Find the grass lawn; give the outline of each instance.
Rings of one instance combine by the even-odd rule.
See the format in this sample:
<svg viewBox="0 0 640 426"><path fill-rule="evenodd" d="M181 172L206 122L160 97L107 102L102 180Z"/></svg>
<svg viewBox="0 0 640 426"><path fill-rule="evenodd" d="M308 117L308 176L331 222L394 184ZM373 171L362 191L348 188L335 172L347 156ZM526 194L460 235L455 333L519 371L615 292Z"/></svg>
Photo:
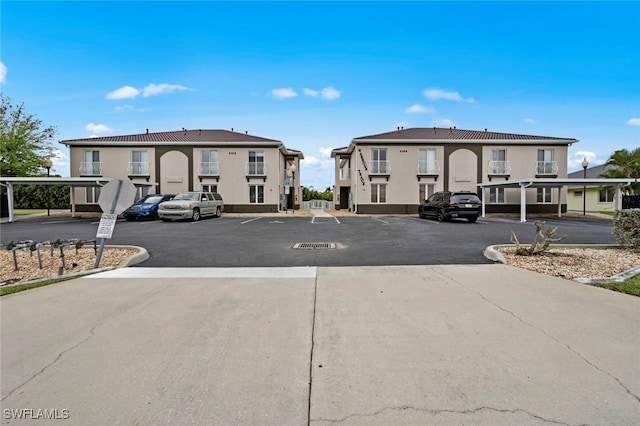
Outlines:
<svg viewBox="0 0 640 426"><path fill-rule="evenodd" d="M3 296L27 290L44 286L72 279L72 277L65 277L63 278L54 279L32 282L33 283L28 283L5 286L0 287L0 296Z"/></svg>
<svg viewBox="0 0 640 426"><path fill-rule="evenodd" d="M611 290L633 295L640 297L640 274L635 276L623 282L619 283L609 283L601 284L600 286Z"/></svg>
<svg viewBox="0 0 640 426"><path fill-rule="evenodd" d="M35 214L44 213L48 210L44 209L14 209L14 214L17 215L28 215Z"/></svg>

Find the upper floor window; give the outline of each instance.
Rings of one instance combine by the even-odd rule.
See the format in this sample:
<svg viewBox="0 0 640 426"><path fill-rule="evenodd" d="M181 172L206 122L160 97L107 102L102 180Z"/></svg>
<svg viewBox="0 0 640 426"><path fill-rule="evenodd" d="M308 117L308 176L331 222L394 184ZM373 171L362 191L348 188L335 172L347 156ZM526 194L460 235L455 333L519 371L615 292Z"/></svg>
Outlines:
<svg viewBox="0 0 640 426"><path fill-rule="evenodd" d="M85 150L83 154L83 161L80 167L80 173L84 175L101 175L100 151L96 150Z"/></svg>
<svg viewBox="0 0 640 426"><path fill-rule="evenodd" d="M418 170L418 174L438 174L438 167L436 157L436 148L427 148L425 149L420 149L419 157Z"/></svg>
<svg viewBox="0 0 640 426"><path fill-rule="evenodd" d="M385 174L389 173L389 164L387 160L387 148L372 148L371 151L371 174Z"/></svg>
<svg viewBox="0 0 640 426"><path fill-rule="evenodd" d="M537 161L536 174L541 175L556 175L558 171L557 163L554 159L554 149L537 149Z"/></svg>
<svg viewBox="0 0 640 426"><path fill-rule="evenodd" d="M508 162L506 158L506 149L491 149L491 158L489 162L489 169L488 173L492 175L506 175L510 174L510 167Z"/></svg>
<svg viewBox="0 0 640 426"><path fill-rule="evenodd" d="M218 152L215 150L202 150L200 153L200 170L201 174L206 175L219 175L219 169Z"/></svg>
<svg viewBox="0 0 640 426"><path fill-rule="evenodd" d="M131 153L131 159L129 167L129 173L132 175L148 175L149 171L148 154L146 150L132 150Z"/></svg>
<svg viewBox="0 0 640 426"><path fill-rule="evenodd" d="M249 160L247 166L247 175L264 175L265 173L264 155L264 151L249 151Z"/></svg>

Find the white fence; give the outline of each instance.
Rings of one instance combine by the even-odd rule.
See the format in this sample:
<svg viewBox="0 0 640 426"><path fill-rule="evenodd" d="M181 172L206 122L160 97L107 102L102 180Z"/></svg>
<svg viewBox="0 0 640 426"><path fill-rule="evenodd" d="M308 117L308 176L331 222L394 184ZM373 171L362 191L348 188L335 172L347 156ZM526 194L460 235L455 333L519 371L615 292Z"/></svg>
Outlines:
<svg viewBox="0 0 640 426"><path fill-rule="evenodd" d="M308 201L303 201L302 205L302 209L304 210L317 209L330 210L334 208L333 201L319 200L312 200Z"/></svg>

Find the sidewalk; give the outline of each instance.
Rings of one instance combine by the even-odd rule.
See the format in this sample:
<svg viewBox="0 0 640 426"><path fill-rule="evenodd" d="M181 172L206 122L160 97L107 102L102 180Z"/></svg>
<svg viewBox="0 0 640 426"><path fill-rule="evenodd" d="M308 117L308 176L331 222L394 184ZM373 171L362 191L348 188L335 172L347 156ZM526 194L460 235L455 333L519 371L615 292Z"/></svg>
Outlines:
<svg viewBox="0 0 640 426"><path fill-rule="evenodd" d="M98 418L110 423L169 424L351 425L484 424L640 424L639 298L497 264L399 267L308 268L175 268L171 269L123 268L2 298L2 396L4 409L54 408L69 410L69 424L92 424Z"/></svg>

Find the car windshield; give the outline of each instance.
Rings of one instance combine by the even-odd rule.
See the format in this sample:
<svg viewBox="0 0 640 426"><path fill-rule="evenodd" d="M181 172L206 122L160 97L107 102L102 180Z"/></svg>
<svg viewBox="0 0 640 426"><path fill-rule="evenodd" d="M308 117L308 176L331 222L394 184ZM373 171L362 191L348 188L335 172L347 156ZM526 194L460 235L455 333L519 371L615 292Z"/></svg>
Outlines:
<svg viewBox="0 0 640 426"><path fill-rule="evenodd" d="M199 194L197 193L190 192L188 193L183 193L177 194L174 198L174 200L188 200L195 201L199 200Z"/></svg>
<svg viewBox="0 0 640 426"><path fill-rule="evenodd" d="M478 197L474 194L454 194L456 195L452 195L451 199L458 202L469 203L480 203L480 201Z"/></svg>
<svg viewBox="0 0 640 426"><path fill-rule="evenodd" d="M159 202L162 200L162 196L156 195L149 195L139 200L139 203L150 203L154 204Z"/></svg>

